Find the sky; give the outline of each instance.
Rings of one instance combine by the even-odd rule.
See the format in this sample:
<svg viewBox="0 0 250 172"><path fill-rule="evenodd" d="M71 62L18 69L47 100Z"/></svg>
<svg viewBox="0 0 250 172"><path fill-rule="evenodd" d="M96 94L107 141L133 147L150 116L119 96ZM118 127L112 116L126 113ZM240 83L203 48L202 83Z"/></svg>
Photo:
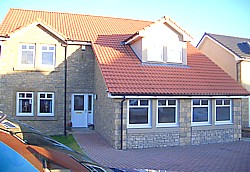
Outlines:
<svg viewBox="0 0 250 172"><path fill-rule="evenodd" d="M250 38L250 0L0 0L0 23L10 8L16 8L51 11L64 12L93 15L114 17L134 19L138 20L155 21L165 16L169 17L190 34L194 39L192 43L195 47L205 32L210 33L239 37Z"/></svg>

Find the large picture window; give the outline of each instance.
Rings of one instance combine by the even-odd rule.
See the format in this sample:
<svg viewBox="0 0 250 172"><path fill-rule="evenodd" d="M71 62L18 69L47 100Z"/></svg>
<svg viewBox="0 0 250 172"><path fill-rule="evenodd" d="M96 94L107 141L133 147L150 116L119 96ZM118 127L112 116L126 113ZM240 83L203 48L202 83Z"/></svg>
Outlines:
<svg viewBox="0 0 250 172"><path fill-rule="evenodd" d="M42 92L38 93L38 116L54 116L54 93L46 92Z"/></svg>
<svg viewBox="0 0 250 172"><path fill-rule="evenodd" d="M131 128L143 128L150 127L151 125L150 108L150 102L151 101L147 100L132 99L128 101L128 127Z"/></svg>
<svg viewBox="0 0 250 172"><path fill-rule="evenodd" d="M178 125L177 116L177 100L171 100L173 99L165 100L167 99L162 99L157 101L158 108L156 122L157 127L167 127L176 126Z"/></svg>
<svg viewBox="0 0 250 172"><path fill-rule="evenodd" d="M228 124L232 123L232 115L231 104L231 100L229 99L217 99L215 103L216 111L216 124Z"/></svg>
<svg viewBox="0 0 250 172"><path fill-rule="evenodd" d="M34 65L35 61L34 59L35 57L35 44L22 44L20 47L20 52L21 50L20 57L20 63L23 65Z"/></svg>
<svg viewBox="0 0 250 172"><path fill-rule="evenodd" d="M210 101L207 99L193 99L192 102L192 125L206 125L211 124L210 115Z"/></svg>
<svg viewBox="0 0 250 172"><path fill-rule="evenodd" d="M17 100L16 115L19 116L33 116L33 92L17 92Z"/></svg>
<svg viewBox="0 0 250 172"><path fill-rule="evenodd" d="M41 49L42 48L41 52L42 50L41 64L43 65L47 65L54 66L55 62L55 46L53 45L42 45Z"/></svg>

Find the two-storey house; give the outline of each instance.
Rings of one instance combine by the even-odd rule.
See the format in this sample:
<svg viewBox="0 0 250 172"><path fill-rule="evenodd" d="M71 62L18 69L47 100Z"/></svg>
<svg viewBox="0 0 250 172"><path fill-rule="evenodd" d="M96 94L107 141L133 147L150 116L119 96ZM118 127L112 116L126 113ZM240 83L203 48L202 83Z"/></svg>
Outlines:
<svg viewBox="0 0 250 172"><path fill-rule="evenodd" d="M90 124L94 125L96 130L114 147L123 149L173 146L182 145L192 145L221 142L237 141L241 138L241 116L249 111L242 104L246 103L245 97L250 93L191 44L192 37L172 20L168 17L164 17L155 22L99 16L16 9L11 8L0 26L0 43L1 47L0 70L0 109L6 113L39 129L49 134L63 134L67 124L71 122L73 127L86 127Z"/></svg>

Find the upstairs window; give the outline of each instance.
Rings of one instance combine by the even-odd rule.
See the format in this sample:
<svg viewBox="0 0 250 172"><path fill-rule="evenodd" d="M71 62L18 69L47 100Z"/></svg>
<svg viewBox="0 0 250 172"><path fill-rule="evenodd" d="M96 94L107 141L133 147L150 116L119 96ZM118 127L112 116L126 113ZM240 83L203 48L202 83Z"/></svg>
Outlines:
<svg viewBox="0 0 250 172"><path fill-rule="evenodd" d="M153 42L152 40L152 43L148 49L147 50L147 61L156 62L163 62L163 45L156 41Z"/></svg>
<svg viewBox="0 0 250 172"><path fill-rule="evenodd" d="M20 62L23 65L34 65L35 61L35 44L22 44L20 48L21 49L20 52L21 50L20 57L21 55Z"/></svg>
<svg viewBox="0 0 250 172"><path fill-rule="evenodd" d="M0 60L2 56L2 42L0 40Z"/></svg>
<svg viewBox="0 0 250 172"><path fill-rule="evenodd" d="M55 62L55 46L51 45L42 45L41 50L42 54L40 55L42 56L41 59L41 64L43 65L47 65L54 66Z"/></svg>
<svg viewBox="0 0 250 172"><path fill-rule="evenodd" d="M19 116L33 116L33 92L17 92L17 100L16 115Z"/></svg>
<svg viewBox="0 0 250 172"><path fill-rule="evenodd" d="M175 44L168 45L167 48L167 62L170 63L181 63L183 62L183 58L182 47L177 43L173 43Z"/></svg>

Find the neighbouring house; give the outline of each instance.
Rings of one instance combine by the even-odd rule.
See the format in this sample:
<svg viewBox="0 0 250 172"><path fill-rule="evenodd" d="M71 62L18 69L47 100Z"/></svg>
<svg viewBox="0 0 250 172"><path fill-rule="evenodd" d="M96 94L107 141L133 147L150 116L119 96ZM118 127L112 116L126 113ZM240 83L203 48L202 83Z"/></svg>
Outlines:
<svg viewBox="0 0 250 172"><path fill-rule="evenodd" d="M250 76L249 78L250 70L250 38L243 38L221 35L215 34L205 33L196 47L199 49L227 73L234 79L240 83L250 92ZM244 113L242 117L242 128L250 128L250 110L249 113ZM248 102L245 106L250 106L250 98Z"/></svg>
<svg viewBox="0 0 250 172"><path fill-rule="evenodd" d="M250 93L206 56L189 42L193 39L189 34L168 17L164 17L156 22L137 20L76 14L17 9L10 9L0 26L0 43L1 47L0 70L0 109L6 113L39 129L48 134L62 134L65 130L65 125L71 122L73 127L87 127L94 124L96 131L100 133L114 148L123 149L191 145L235 141L241 139L241 117L248 112L248 107L243 105L247 102L246 98Z"/></svg>

